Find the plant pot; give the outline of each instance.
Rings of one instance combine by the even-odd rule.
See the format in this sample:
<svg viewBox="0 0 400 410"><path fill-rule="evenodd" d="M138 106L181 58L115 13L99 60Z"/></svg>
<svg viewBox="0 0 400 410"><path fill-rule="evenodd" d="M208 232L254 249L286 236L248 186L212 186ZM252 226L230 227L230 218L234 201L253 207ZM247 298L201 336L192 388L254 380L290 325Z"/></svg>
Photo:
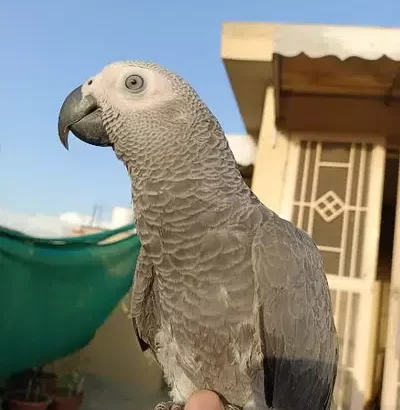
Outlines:
<svg viewBox="0 0 400 410"><path fill-rule="evenodd" d="M25 392L21 391L22 392L13 392L8 395L7 400L7 406L8 410L46 410L49 406L51 404L51 400L48 396L41 394L37 397L36 401L27 401L25 397Z"/></svg>
<svg viewBox="0 0 400 410"><path fill-rule="evenodd" d="M68 396L68 390L59 388L52 395L53 400L50 409L53 410L75 410L79 409L82 403L84 397L83 392L74 395Z"/></svg>
<svg viewBox="0 0 400 410"><path fill-rule="evenodd" d="M56 390L57 386L57 376L55 373L49 372L43 372L37 374L37 379L36 377L37 382L41 385L42 388L44 393L51 393Z"/></svg>
<svg viewBox="0 0 400 410"><path fill-rule="evenodd" d="M31 369L25 371L18 374L13 375L10 379L8 387L10 389L13 391L20 391L25 390L28 386L30 381L35 381L35 383L40 385L44 394L50 393L56 389L57 385L57 375L52 372L35 371Z"/></svg>

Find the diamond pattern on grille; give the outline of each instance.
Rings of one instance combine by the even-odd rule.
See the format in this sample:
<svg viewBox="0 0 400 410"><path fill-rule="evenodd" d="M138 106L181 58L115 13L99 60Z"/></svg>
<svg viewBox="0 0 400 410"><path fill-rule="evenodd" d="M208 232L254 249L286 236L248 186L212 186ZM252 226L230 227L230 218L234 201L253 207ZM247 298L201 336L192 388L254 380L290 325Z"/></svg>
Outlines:
<svg viewBox="0 0 400 410"><path fill-rule="evenodd" d="M334 191L330 190L320 197L315 203L315 209L323 219L327 222L331 222L339 216L343 212L344 208L344 203L338 195Z"/></svg>

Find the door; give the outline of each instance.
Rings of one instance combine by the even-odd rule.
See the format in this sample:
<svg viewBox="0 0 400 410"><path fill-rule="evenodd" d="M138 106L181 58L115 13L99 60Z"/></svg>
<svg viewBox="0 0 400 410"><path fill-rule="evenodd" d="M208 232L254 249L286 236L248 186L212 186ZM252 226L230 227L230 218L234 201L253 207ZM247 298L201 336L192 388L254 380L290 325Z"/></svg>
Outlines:
<svg viewBox="0 0 400 410"><path fill-rule="evenodd" d="M400 195L400 169L399 167L395 227L390 290L389 305L388 324L386 341L384 370L382 387L381 406L381 410L391 410L400 409Z"/></svg>
<svg viewBox="0 0 400 410"><path fill-rule="evenodd" d="M297 134L291 137L286 172L281 216L292 221L296 225L311 235L321 251L331 293L335 322L339 337L340 363L334 395L334 409L361 409L371 393L377 306L379 293L375 282L379 242L381 211L385 164L385 140L379 137L363 136Z"/></svg>

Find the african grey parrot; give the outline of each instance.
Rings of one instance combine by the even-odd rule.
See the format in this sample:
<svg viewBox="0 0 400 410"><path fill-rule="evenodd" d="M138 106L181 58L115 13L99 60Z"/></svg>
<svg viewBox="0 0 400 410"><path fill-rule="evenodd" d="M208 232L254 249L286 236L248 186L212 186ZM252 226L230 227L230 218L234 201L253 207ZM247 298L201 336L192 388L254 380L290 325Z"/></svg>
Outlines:
<svg viewBox="0 0 400 410"><path fill-rule="evenodd" d="M191 86L181 78L156 64L133 61L112 63L70 93L62 105L59 117L59 137L67 148L69 130L82 140L93 145L112 147L116 155L125 165L131 178L134 197L136 226L142 244L135 275L132 306L134 326L143 349L150 348L162 368L171 392L172 401L162 405L169 409L184 404L192 393L200 388L216 391L227 407L250 409L330 409L337 369L338 349L329 291L319 250L309 236L264 206L243 181L220 124Z"/></svg>

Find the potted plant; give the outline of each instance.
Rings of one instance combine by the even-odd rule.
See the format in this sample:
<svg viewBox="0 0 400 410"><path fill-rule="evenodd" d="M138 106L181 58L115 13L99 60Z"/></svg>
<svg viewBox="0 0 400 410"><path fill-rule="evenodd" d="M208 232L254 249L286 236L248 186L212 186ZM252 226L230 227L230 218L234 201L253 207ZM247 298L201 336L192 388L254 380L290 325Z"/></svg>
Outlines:
<svg viewBox="0 0 400 410"><path fill-rule="evenodd" d="M57 385L57 375L52 372L44 371L42 367L27 369L19 373L12 375L9 381L8 386L8 390L16 391L23 390L27 389L28 384L31 379L35 386L40 385L42 393L47 394L51 392L56 389Z"/></svg>
<svg viewBox="0 0 400 410"><path fill-rule="evenodd" d="M50 406L51 400L42 390L40 384L36 383L33 379L30 379L27 387L25 390L13 391L7 395L7 406L8 410L45 410Z"/></svg>
<svg viewBox="0 0 400 410"><path fill-rule="evenodd" d="M37 381L41 386L43 393L47 394L51 394L57 387L57 376L55 373L46 371L43 370L43 367L39 367L36 372L35 376Z"/></svg>
<svg viewBox="0 0 400 410"><path fill-rule="evenodd" d="M59 386L52 395L53 400L51 406L51 410L78 410L84 398L83 389L84 377L77 372L73 372L72 374L69 374L60 379Z"/></svg>

